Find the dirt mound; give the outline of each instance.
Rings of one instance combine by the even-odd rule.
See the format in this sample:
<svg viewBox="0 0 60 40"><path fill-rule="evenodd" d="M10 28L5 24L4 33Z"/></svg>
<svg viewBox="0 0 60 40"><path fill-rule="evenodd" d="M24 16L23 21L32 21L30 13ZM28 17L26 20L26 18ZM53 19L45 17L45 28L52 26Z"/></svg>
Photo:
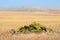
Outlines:
<svg viewBox="0 0 60 40"><path fill-rule="evenodd" d="M16 34L12 35L7 32L4 32L0 34L0 40L60 40L60 34L56 33L43 33L45 32L40 33L36 33L24 34Z"/></svg>

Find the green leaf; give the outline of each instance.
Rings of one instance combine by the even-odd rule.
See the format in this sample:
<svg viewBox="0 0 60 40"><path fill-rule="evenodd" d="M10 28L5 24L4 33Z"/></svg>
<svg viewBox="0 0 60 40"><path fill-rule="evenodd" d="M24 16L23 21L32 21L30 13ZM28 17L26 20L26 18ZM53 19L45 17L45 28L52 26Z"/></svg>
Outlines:
<svg viewBox="0 0 60 40"><path fill-rule="evenodd" d="M38 30L33 30L35 29L31 30L31 32L38 32Z"/></svg>
<svg viewBox="0 0 60 40"><path fill-rule="evenodd" d="M48 32L51 32L53 30L49 28L46 28L47 33Z"/></svg>
<svg viewBox="0 0 60 40"><path fill-rule="evenodd" d="M17 28L16 31L17 32L19 32L22 27L21 26Z"/></svg>
<svg viewBox="0 0 60 40"><path fill-rule="evenodd" d="M24 33L28 32L27 31L27 29L23 28L22 31Z"/></svg>
<svg viewBox="0 0 60 40"><path fill-rule="evenodd" d="M35 22L34 21L31 25L31 26L37 28L35 29L40 29L40 24L39 24Z"/></svg>

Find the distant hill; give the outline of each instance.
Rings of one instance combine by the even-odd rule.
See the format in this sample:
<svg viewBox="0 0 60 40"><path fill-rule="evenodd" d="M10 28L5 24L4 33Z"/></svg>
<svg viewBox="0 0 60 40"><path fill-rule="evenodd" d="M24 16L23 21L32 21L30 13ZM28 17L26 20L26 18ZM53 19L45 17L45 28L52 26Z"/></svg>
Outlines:
<svg viewBox="0 0 60 40"><path fill-rule="evenodd" d="M25 7L15 8L0 8L0 11L51 11L56 12L60 12L60 8L45 8L33 6L23 6Z"/></svg>

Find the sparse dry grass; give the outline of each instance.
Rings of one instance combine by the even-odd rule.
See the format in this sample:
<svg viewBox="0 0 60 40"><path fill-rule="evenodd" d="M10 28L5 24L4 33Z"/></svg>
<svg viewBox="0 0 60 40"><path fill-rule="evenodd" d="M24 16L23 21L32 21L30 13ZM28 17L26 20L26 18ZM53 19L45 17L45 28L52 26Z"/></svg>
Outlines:
<svg viewBox="0 0 60 40"><path fill-rule="evenodd" d="M50 12L0 12L0 40L60 40L60 13L56 13L58 14L54 13L56 14L52 13L52 11L50 15ZM9 30L12 28L16 29L17 27L21 25L21 26L30 24L32 22L35 21L44 25L47 25L45 26L52 28L55 32L56 30L56 33L52 33L53 35L47 34L45 33L37 34L31 33L33 34L24 34L10 35L9 33L5 32Z"/></svg>

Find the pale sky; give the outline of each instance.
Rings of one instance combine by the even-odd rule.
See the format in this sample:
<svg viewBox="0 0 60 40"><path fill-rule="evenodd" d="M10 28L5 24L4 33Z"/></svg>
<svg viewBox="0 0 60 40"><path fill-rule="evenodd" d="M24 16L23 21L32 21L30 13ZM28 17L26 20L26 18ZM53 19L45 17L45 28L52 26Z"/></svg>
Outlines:
<svg viewBox="0 0 60 40"><path fill-rule="evenodd" d="M0 8L11 8L12 7L13 8L25 6L37 6L49 8L60 8L60 0L0 0Z"/></svg>

